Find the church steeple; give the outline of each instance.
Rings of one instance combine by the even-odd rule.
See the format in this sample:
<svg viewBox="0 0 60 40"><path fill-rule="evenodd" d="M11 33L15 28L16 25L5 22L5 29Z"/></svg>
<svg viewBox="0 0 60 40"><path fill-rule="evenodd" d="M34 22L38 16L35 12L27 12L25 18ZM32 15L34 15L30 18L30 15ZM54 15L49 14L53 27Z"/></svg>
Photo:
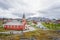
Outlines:
<svg viewBox="0 0 60 40"><path fill-rule="evenodd" d="M23 14L23 18L25 18L25 14Z"/></svg>
<svg viewBox="0 0 60 40"><path fill-rule="evenodd" d="M26 23L25 14L23 14L22 23L25 27Z"/></svg>

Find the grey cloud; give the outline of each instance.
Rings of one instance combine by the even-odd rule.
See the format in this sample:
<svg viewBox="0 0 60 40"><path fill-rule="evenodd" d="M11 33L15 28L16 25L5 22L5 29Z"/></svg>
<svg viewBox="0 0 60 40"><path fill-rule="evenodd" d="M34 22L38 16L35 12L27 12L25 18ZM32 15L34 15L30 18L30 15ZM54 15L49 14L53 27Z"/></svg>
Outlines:
<svg viewBox="0 0 60 40"><path fill-rule="evenodd" d="M13 18L13 16L16 16L16 17L22 17L23 14L22 12L26 12L25 14L28 18L29 16L33 16L34 15L34 13L38 14L39 15L39 14L44 14L44 15L42 15L43 16L45 15L45 17L59 17L60 16L60 3L56 2L57 0L56 1L55 0L50 0L50 1L49 0L43 0L43 1L41 0L42 1L42 7L41 8L44 9L44 8L47 8L45 10L38 10L38 13L34 11L37 10L37 8L39 9L37 4L41 5L37 2L37 4L36 5L34 1L36 1L36 0L33 0L33 2L31 2L32 0L31 1L28 1L28 0L24 1L24 0L0 0L0 7L2 9L2 11L4 11L4 12L2 12L4 14L4 13L10 13L9 15L11 14ZM12 8L10 10L7 10L8 12L5 12L5 10L4 9L9 9L9 8ZM48 6L50 6L48 7ZM27 13L27 12L29 12ZM54 2L55 1L55 2ZM34 3L33 2L34 2ZM56 2L56 3L55 2ZM33 3L33 4L32 3ZM3 8L3 9L2 8ZM5 16L5 15L4 16ZM6 16L7 17L7 16Z"/></svg>
<svg viewBox="0 0 60 40"><path fill-rule="evenodd" d="M22 17L22 14L16 13L11 14L17 16L19 17Z"/></svg>
<svg viewBox="0 0 60 40"><path fill-rule="evenodd" d="M11 15L19 16L17 17L22 17L23 15L24 14L25 14L26 18L27 17L35 15L33 13L14 13Z"/></svg>
<svg viewBox="0 0 60 40"><path fill-rule="evenodd" d="M0 8L6 9L10 8L10 6L6 4L0 2Z"/></svg>
<svg viewBox="0 0 60 40"><path fill-rule="evenodd" d="M13 4L16 2L17 3L21 5L22 6L28 5L22 1L17 1L17 2L14 0L0 0L0 8L5 9L13 8L13 7L12 3ZM14 2L14 1L15 1L15 2Z"/></svg>
<svg viewBox="0 0 60 40"><path fill-rule="evenodd" d="M40 11L38 12L44 14L46 16L44 17L55 18L60 18L60 3L56 3L52 5L48 8L48 9Z"/></svg>
<svg viewBox="0 0 60 40"><path fill-rule="evenodd" d="M39 9L38 13L46 14L48 12L44 11L40 11Z"/></svg>

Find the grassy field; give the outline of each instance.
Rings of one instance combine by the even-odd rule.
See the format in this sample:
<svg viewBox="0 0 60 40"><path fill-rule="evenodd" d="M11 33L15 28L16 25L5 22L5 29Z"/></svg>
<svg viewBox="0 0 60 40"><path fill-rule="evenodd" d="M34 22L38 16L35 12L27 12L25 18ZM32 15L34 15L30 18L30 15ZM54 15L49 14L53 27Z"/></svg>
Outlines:
<svg viewBox="0 0 60 40"><path fill-rule="evenodd" d="M6 31L3 27L3 20L0 20L0 32Z"/></svg>
<svg viewBox="0 0 60 40"><path fill-rule="evenodd" d="M0 28L0 32L3 32L8 31L10 30L5 30L2 25Z"/></svg>
<svg viewBox="0 0 60 40"><path fill-rule="evenodd" d="M53 30L60 30L60 24L51 23L47 23L43 22L42 24L46 27Z"/></svg>
<svg viewBox="0 0 60 40"><path fill-rule="evenodd" d="M6 34L0 34L0 40L20 40L20 36L17 34L18 35Z"/></svg>
<svg viewBox="0 0 60 40"><path fill-rule="evenodd" d="M54 31L50 30L34 30L36 31L26 32L24 33L23 36L21 34L11 35L7 34L9 35L5 34L1 35L0 33L0 39L8 40L12 39L10 40L20 40L21 38L25 38L30 39L28 38L33 38L33 37L37 39L35 40L53 40L53 38L60 38L60 33L57 32L53 30Z"/></svg>
<svg viewBox="0 0 60 40"><path fill-rule="evenodd" d="M0 26L4 25L3 24L3 20L0 20Z"/></svg>

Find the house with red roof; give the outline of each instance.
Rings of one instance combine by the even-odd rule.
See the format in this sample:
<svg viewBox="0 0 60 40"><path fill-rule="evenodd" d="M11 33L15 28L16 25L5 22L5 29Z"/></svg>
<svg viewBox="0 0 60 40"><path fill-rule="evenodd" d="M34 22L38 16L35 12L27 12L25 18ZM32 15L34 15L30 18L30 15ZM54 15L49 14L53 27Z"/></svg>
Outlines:
<svg viewBox="0 0 60 40"><path fill-rule="evenodd" d="M60 23L60 20L57 20L54 22L59 23Z"/></svg>

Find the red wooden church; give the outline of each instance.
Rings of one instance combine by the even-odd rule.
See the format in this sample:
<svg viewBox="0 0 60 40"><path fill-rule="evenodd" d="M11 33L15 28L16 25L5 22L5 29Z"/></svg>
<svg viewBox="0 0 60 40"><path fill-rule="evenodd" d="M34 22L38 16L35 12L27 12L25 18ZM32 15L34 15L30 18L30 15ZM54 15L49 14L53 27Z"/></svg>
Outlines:
<svg viewBox="0 0 60 40"><path fill-rule="evenodd" d="M4 25L4 29L7 30L25 30L26 21L25 16L25 14L23 14L22 23L18 22L19 21L14 21L14 20L10 22L8 22L5 24Z"/></svg>

